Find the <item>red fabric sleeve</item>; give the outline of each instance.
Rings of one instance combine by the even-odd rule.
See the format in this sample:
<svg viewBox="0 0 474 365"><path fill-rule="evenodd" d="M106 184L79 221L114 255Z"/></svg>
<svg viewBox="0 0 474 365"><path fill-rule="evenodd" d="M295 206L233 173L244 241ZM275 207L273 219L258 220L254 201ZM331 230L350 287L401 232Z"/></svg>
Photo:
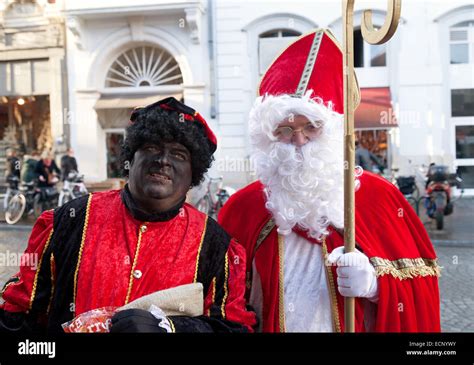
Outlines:
<svg viewBox="0 0 474 365"><path fill-rule="evenodd" d="M374 174L364 172L360 179L361 187L356 193L356 242L371 261L375 259L382 259L394 264L399 260L436 260L436 254L424 226L406 199L394 185ZM438 279L435 267L431 266L395 268L383 272L384 266L378 266L378 277L379 300L376 306L375 326L370 331L383 332L440 332L440 304ZM332 234L327 241L328 245L328 252L343 244L343 236ZM341 328L343 328L343 299L337 292L341 322ZM358 323L363 321L359 316Z"/></svg>
<svg viewBox="0 0 474 365"><path fill-rule="evenodd" d="M205 307L204 313L208 315L212 315L212 313L219 313L219 317L243 325L251 332L253 332L252 328L256 323L256 318L255 313L246 310L245 291L246 260L244 248L232 239L224 260L221 272L223 281L219 278L214 278L204 303ZM210 307L214 307L213 311Z"/></svg>
<svg viewBox="0 0 474 365"><path fill-rule="evenodd" d="M48 246L53 229L53 210L42 213L36 222L32 230L27 247L20 260L20 271L8 282L3 290L2 297L6 302L0 307L9 312L28 312L30 308L38 289L36 286L40 269L44 254Z"/></svg>
<svg viewBox="0 0 474 365"><path fill-rule="evenodd" d="M235 193L227 201L219 212L218 219L219 224L235 239L244 247L246 252L247 274L246 280L251 280L250 276L255 247L259 235L266 223L270 220L271 216L270 212L265 207L265 198L262 184L258 180ZM250 281L247 288L247 300L250 293Z"/></svg>

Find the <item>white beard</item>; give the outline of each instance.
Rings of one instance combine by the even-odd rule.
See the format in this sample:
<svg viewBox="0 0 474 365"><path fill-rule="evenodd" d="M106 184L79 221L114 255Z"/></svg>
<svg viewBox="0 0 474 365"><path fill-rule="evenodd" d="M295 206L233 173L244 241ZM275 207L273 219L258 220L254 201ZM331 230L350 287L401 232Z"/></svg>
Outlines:
<svg viewBox="0 0 474 365"><path fill-rule="evenodd" d="M319 239L328 234L328 226L332 225L338 228L342 228L344 224L343 164L343 136L342 123L327 124L321 135L314 141L309 142L300 148L293 145L273 141L258 149L253 153L252 158L254 162L257 176L266 188L267 201L266 207L272 214L280 234L289 234L295 225L309 231L309 235L315 239Z"/></svg>

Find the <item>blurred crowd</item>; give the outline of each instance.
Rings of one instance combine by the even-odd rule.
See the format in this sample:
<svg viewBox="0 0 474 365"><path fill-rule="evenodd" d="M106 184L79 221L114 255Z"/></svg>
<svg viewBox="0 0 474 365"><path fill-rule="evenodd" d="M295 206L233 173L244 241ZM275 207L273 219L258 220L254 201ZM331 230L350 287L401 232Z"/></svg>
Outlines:
<svg viewBox="0 0 474 365"><path fill-rule="evenodd" d="M50 151L44 151L41 153L34 151L30 154L25 154L22 158L18 157L16 149L8 149L6 152L6 165L5 176L8 183L14 177L25 183L36 181L39 187L47 187L54 186L59 180L64 181L70 172L78 171L78 165L72 148L69 148L66 154L61 158L60 167L57 166L54 154Z"/></svg>

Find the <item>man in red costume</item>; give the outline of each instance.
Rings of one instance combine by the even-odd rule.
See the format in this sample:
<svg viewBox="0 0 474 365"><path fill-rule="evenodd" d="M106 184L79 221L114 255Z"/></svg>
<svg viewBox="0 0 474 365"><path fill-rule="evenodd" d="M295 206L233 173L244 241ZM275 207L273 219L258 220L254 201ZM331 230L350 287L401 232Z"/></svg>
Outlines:
<svg viewBox="0 0 474 365"><path fill-rule="evenodd" d="M59 332L62 324L87 311L108 306L119 307L147 294L191 283L202 283L204 290L204 315L193 317L184 316L156 317L147 311L136 309L120 311L112 319L111 332L246 332L255 324L255 314L245 310L245 251L214 220L184 202L189 188L198 185L212 162L212 156L216 148L216 138L203 118L197 112L172 97L133 111L122 153L124 172L129 179L124 189L96 193L74 200L55 210L44 212L33 227L26 253L40 257L37 267L22 266L19 273L9 280L3 290L4 303L0 310L0 330L23 332L40 331Z"/></svg>
<svg viewBox="0 0 474 365"><path fill-rule="evenodd" d="M421 222L397 188L380 177L358 168L356 186L356 252L344 254L343 245L344 212L343 198L343 56L338 43L328 31L318 30L299 38L284 50L262 78L257 99L250 114L249 130L258 180L233 195L220 212L219 223L247 249L247 297L260 319L260 330L267 332L344 332L344 296L356 297L356 331L403 332L440 330L438 279L439 269L433 247Z"/></svg>

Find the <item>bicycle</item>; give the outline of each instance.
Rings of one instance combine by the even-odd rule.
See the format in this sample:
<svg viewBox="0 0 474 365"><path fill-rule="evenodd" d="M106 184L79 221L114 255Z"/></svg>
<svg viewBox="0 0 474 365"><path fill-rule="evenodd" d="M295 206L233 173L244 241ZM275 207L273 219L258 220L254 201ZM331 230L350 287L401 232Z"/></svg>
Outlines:
<svg viewBox="0 0 474 365"><path fill-rule="evenodd" d="M235 190L229 187L223 188L222 184L223 182L223 177L216 178L209 178L207 183L206 190L205 194L200 198L196 204L197 209L205 213L212 218L216 219L219 211L232 194L235 193ZM215 193L211 193L211 185L217 183L217 189Z"/></svg>
<svg viewBox="0 0 474 365"><path fill-rule="evenodd" d="M66 178L62 189L59 196L58 206L61 206L69 201L88 194L88 191L84 183L84 175L79 175L78 171L71 171Z"/></svg>
<svg viewBox="0 0 474 365"><path fill-rule="evenodd" d="M398 168L391 169L391 175L389 180L399 189L413 208L418 216L420 212L419 209L420 202L424 199L425 195L420 192L425 191L426 187L425 187L427 179L426 174L428 166L424 164L416 165L412 165L412 161L408 159L408 162L414 172L413 175L397 175L398 171Z"/></svg>
<svg viewBox="0 0 474 365"><path fill-rule="evenodd" d="M14 196L19 193L19 189L20 179L16 176L9 176L7 179L8 186L6 192L4 196L4 202L3 200L4 210L6 211L8 207L8 205L13 196Z"/></svg>
<svg viewBox="0 0 474 365"><path fill-rule="evenodd" d="M21 185L16 193L11 198L8 203L7 208L5 214L5 219L8 224L16 224L25 214L28 215L34 214L36 219L38 217L37 210L35 207L39 198L40 191L35 187L35 182L28 182Z"/></svg>

